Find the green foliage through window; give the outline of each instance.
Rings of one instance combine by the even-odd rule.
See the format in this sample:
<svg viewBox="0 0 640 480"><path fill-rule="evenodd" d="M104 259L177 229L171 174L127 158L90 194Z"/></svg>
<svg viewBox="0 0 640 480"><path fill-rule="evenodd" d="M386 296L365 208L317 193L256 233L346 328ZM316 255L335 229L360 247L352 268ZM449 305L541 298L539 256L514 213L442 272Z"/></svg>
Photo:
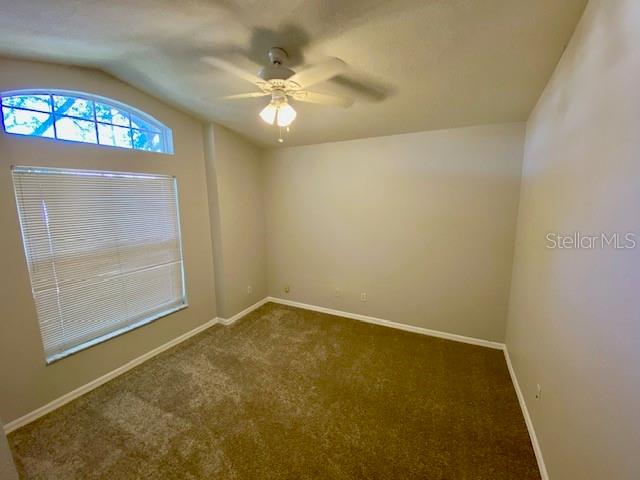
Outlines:
<svg viewBox="0 0 640 480"><path fill-rule="evenodd" d="M8 133L103 145L163 153L172 153L172 145L171 132L168 128L146 115L116 103L111 103L107 100L86 95L71 94L64 92L33 92L14 92L1 96L3 128Z"/></svg>

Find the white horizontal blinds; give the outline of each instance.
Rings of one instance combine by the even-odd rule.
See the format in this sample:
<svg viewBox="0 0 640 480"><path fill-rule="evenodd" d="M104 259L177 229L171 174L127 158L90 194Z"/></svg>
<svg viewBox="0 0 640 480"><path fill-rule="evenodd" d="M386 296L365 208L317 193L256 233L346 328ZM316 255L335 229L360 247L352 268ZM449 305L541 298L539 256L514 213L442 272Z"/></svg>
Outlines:
<svg viewBox="0 0 640 480"><path fill-rule="evenodd" d="M26 254L45 352L48 360L60 357L184 305L185 299L176 189L173 177L154 175L15 167L13 176Z"/></svg>

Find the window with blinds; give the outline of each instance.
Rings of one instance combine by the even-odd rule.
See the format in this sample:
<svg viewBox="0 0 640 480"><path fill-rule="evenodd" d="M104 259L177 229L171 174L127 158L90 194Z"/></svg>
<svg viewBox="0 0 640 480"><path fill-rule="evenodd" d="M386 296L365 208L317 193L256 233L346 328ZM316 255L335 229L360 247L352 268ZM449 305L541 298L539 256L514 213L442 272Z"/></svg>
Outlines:
<svg viewBox="0 0 640 480"><path fill-rule="evenodd" d="M176 181L174 177L144 174L26 167L14 167L12 172L24 246L46 359L49 363L164 316L186 306Z"/></svg>

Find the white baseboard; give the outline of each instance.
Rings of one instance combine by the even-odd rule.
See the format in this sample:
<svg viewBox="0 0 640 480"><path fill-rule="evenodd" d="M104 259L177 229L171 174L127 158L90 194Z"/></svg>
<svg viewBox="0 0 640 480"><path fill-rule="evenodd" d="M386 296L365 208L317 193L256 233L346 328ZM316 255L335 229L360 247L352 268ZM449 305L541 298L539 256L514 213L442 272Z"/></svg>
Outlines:
<svg viewBox="0 0 640 480"><path fill-rule="evenodd" d="M114 378L128 371L144 362L220 322L220 319L214 318L190 331L183 334L160 346L142 355L80 387L72 391L67 393L43 406L36 409L19 418L9 422L3 426L5 433L9 433L43 416L105 383Z"/></svg>
<svg viewBox="0 0 640 480"><path fill-rule="evenodd" d="M229 325L256 309L260 307L269 301L269 297L266 297L261 300L243 310L242 311L227 319L219 318L220 322L225 325Z"/></svg>
<svg viewBox="0 0 640 480"><path fill-rule="evenodd" d="M43 416L88 392L96 388L110 380L124 373L157 355L218 323L226 325L230 325L240 318L266 303L269 299L265 298L255 304L227 319L217 317L174 339L144 354L106 374L70 392L23 416L4 425L3 428L7 434Z"/></svg>
<svg viewBox="0 0 640 480"><path fill-rule="evenodd" d="M269 297L265 300L276 303L353 319L384 326L455 341L503 350L510 375L522 411L532 444L541 475L542 480L549 480L549 478L535 430L525 402L523 394L520 387L512 365L506 345L502 343L458 335L399 323L374 317L331 309L289 300L273 297Z"/></svg>
<svg viewBox="0 0 640 480"><path fill-rule="evenodd" d="M518 382L509 354L508 349L505 345L504 352L505 358L507 365L518 399L525 421L529 434L539 468L542 480L549 480L548 474L536 433L521 389Z"/></svg>
<svg viewBox="0 0 640 480"><path fill-rule="evenodd" d="M218 323L229 325L266 303L271 302L334 315L383 326L465 343L503 350L508 368L529 433L540 471L542 480L549 480L546 468L531 418L511 362L506 346L502 343L458 335L395 322L374 317L331 309L273 297L266 297L228 319L217 317L176 338L136 358L114 370L74 390L23 416L4 425L3 429L7 434L43 416L139 365L144 362Z"/></svg>
<svg viewBox="0 0 640 480"><path fill-rule="evenodd" d="M504 344L497 342L454 334L396 322L369 316L342 311L288 300L275 297L268 297L267 300L276 303L329 314L357 320L369 323L421 334L485 347L502 350L504 349Z"/></svg>
<svg viewBox="0 0 640 480"><path fill-rule="evenodd" d="M36 409L19 418L9 422L3 426L5 433L9 433L43 416L120 375L126 372L157 355L218 323L229 325L254 310L267 303L268 298L265 298L228 319L217 317L201 325L142 355L96 379L72 391L67 393L43 406Z"/></svg>

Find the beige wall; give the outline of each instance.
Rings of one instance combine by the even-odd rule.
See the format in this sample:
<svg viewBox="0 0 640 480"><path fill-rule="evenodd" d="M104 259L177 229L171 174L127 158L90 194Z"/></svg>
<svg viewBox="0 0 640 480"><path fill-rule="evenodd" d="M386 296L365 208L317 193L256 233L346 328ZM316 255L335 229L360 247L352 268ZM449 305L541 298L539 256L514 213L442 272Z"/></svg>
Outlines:
<svg viewBox="0 0 640 480"><path fill-rule="evenodd" d="M5 480L18 480L18 476L13 459L12 455L4 430L0 428L0 479Z"/></svg>
<svg viewBox="0 0 640 480"><path fill-rule="evenodd" d="M274 296L442 331L494 341L503 341L506 317L520 179L524 130L524 124L508 124L419 133L272 150L265 154L265 202L266 206L269 292ZM360 292L367 292L368 302L360 301ZM284 285L291 285L290 295L283 292Z"/></svg>
<svg viewBox="0 0 640 480"><path fill-rule="evenodd" d="M267 287L264 210L263 206L261 150L237 134L221 126L212 124L205 127L207 176L211 221L211 236L213 243L218 313L222 318L229 318L267 296Z"/></svg>
<svg viewBox="0 0 640 480"><path fill-rule="evenodd" d="M638 95L640 69L640 3L636 0L592 0L556 71L527 125L525 160L507 338L507 345L543 451L550 479L627 480L640 478L640 295L640 244L633 250L596 249L592 250L547 249L545 237L549 232L596 234L603 232L635 232L640 235L640 103ZM540 401L534 398L538 382L544 388Z"/></svg>
<svg viewBox="0 0 640 480"><path fill-rule="evenodd" d="M0 91L23 88L60 88L98 94L126 103L150 114L173 129L175 155L163 155L130 150L60 142L0 133L0 249L2 253L0 267L2 273L0 294L0 416L6 421L11 421L165 343L216 316L202 127L199 122L103 74L90 70L36 63L0 59ZM188 308L50 365L45 365L39 330L24 253L22 247L10 173L12 164L160 173L175 175L178 182L187 292L189 300Z"/></svg>

